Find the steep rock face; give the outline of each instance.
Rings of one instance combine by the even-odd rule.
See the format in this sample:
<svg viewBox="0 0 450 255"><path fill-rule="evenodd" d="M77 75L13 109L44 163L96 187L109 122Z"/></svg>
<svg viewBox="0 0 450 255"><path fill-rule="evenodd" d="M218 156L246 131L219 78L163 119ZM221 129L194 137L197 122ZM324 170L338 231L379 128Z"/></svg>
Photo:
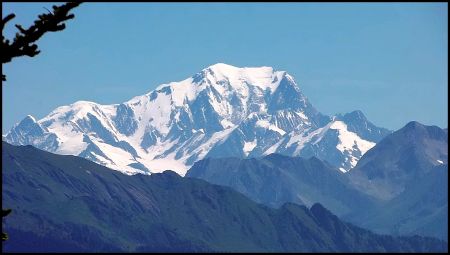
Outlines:
<svg viewBox="0 0 450 255"><path fill-rule="evenodd" d="M319 204L315 204L310 208L288 203L276 210L256 203L232 189L192 178L182 178L173 171L167 171L149 176L140 174L127 176L79 157L58 155L39 150L31 146L13 146L3 142L2 147L2 205L14 209L4 222L3 226L10 239L1 246L3 252L168 252L321 252L446 252L449 244L432 238L381 236L344 222Z"/></svg>
<svg viewBox="0 0 450 255"><path fill-rule="evenodd" d="M41 148L45 150L51 151L57 149L59 145L57 137L54 133L49 132L38 123L36 121L32 116L28 115L9 132L7 136L3 137L3 140L13 141L17 144L26 144Z"/></svg>
<svg viewBox="0 0 450 255"><path fill-rule="evenodd" d="M377 127L367 120L367 119L361 111L357 110L343 115L337 114L337 118L343 121L347 126L349 131L358 134L358 136L365 140L372 141L377 143L383 138L393 132L386 129Z"/></svg>
<svg viewBox="0 0 450 255"><path fill-rule="evenodd" d="M111 105L100 105L92 102L80 101L68 106L59 107L38 122L30 117L13 127L3 140L16 145L25 145L29 144L53 153L78 155L128 174L160 172L171 168L182 175L197 161L207 157L258 157L274 153L295 156L315 156L328 162L344 173L355 166L360 157L389 131L374 126L359 112L331 117L322 114L316 110L302 92L292 76L283 71L275 71L272 67L241 68L219 63L204 69L191 77L182 81L160 85L155 90L121 104Z"/></svg>

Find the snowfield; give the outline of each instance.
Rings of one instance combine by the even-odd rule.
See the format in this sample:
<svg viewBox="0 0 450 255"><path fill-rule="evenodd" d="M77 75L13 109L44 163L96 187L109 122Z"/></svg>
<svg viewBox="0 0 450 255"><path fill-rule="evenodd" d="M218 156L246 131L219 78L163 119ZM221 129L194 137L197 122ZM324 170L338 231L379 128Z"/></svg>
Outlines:
<svg viewBox="0 0 450 255"><path fill-rule="evenodd" d="M59 154L67 154L80 156L127 174L143 173L149 174L171 169L184 176L187 170L197 161L207 157L260 157L273 153L279 153L292 156L315 156L328 162L344 173L349 171L367 150L374 146L377 141L387 134L387 130L379 128L368 122L362 114L350 114L342 116L326 116L317 111L302 93L294 78L284 71L276 71L269 67L240 68L220 63L211 66L182 81L159 85L156 89L142 96L137 96L122 104L104 105L86 101L79 101L67 106L58 107L48 115L40 120L35 120L32 116L28 116L21 122L16 124L3 139L11 144L20 145L30 144L38 148ZM375 139L362 138L378 134Z"/></svg>

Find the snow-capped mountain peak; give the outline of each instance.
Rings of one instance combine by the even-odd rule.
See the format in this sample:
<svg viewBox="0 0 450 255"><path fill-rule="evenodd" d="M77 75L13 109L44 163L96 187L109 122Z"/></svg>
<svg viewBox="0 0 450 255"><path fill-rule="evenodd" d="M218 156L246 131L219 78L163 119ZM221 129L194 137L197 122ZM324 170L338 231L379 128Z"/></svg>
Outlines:
<svg viewBox="0 0 450 255"><path fill-rule="evenodd" d="M79 101L67 106L58 107L43 119L37 121L29 115L6 135L5 140L13 144L30 144L53 153L77 155L129 174L159 172L169 169L174 170L183 176L193 163L206 157L257 157L273 153L280 153L288 155L313 155L347 171L361 156L371 144L384 135L384 130L378 128L359 115L338 116L333 119L317 111L303 94L292 76L284 71L277 71L270 67L249 67L241 68L221 63L207 67L185 80L160 85L154 90L141 96L137 96L122 104L102 105L93 102ZM344 140L339 138L344 134L348 134ZM363 127L369 127L372 131L368 131Z"/></svg>
<svg viewBox="0 0 450 255"><path fill-rule="evenodd" d="M258 89L263 93L267 91L271 94L276 90L282 79L286 76L289 80L293 82L293 78L284 71L274 71L272 67L262 67L240 68L221 63L219 63L206 68L189 78L182 81L163 84L157 87L155 91L160 91L171 95L171 99L175 106L181 106L187 102L191 102L195 100L200 93L205 90L211 90L216 95L223 95L226 97L232 94L236 94L241 98L248 99L253 89Z"/></svg>
<svg viewBox="0 0 450 255"><path fill-rule="evenodd" d="M219 63L204 69L200 72L204 75L204 78L209 80L209 81L221 84L225 81L229 81L229 84L233 86L235 89L239 89L239 87L247 84L249 85L256 86L260 88L264 91L268 88L271 92L275 91L275 90L281 79L286 73L285 71L274 71L272 67L254 67L238 68L230 65Z"/></svg>

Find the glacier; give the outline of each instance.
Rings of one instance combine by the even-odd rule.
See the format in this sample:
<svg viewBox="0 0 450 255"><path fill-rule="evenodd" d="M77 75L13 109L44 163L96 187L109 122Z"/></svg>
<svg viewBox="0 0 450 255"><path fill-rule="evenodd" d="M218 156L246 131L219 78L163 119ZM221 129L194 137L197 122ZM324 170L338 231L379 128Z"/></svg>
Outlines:
<svg viewBox="0 0 450 255"><path fill-rule="evenodd" d="M261 157L273 153L277 153L290 156L316 157L327 162L340 171L345 173L354 167L363 154L392 131L376 126L367 120L361 111L356 111L343 115L327 116L316 110L302 92L292 76L285 71L277 71L270 67L250 67L240 68L221 63L208 67L182 81L159 85L155 90L120 104L104 105L86 101L79 101L67 106L60 106L39 121L28 115L3 136L3 140L14 145L31 145L44 150L58 154L79 156L127 174L149 174L172 170L183 176L195 162L207 157Z"/></svg>

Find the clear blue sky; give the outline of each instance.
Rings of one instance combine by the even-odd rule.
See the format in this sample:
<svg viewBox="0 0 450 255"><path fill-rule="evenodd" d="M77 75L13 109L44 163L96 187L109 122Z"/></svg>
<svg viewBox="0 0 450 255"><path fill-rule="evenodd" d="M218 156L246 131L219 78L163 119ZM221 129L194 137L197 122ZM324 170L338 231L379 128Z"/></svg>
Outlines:
<svg viewBox="0 0 450 255"><path fill-rule="evenodd" d="M9 80L2 86L3 110L3 134L29 113L39 119L57 107L81 100L94 101L103 104L120 103L150 91L160 84L184 79L212 64L222 62L237 66L272 66L278 70L286 70L296 79L304 93L318 110L326 114L343 113L359 109L376 125L392 129L400 128L412 120L444 127L448 127L448 3L398 3L394 4L376 3L245 3L186 3L85 3L73 11L76 17L68 22L64 31L44 35L38 43L42 53L33 58L26 57L18 58L2 67ZM28 27L37 16L52 4L38 3L3 3L3 17L13 11L17 16L3 31L10 39L16 31L14 24L18 23Z"/></svg>

